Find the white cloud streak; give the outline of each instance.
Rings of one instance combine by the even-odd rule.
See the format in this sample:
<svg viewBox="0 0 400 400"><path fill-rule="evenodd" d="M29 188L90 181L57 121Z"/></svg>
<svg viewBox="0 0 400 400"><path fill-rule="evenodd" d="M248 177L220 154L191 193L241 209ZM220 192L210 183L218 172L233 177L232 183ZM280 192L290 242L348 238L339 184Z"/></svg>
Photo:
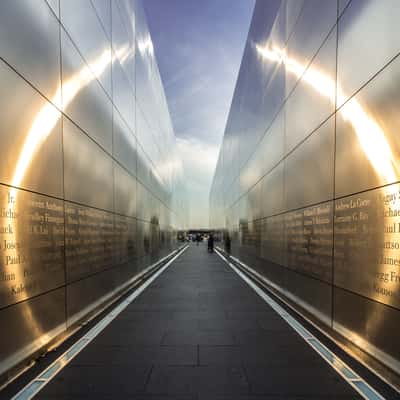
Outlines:
<svg viewBox="0 0 400 400"><path fill-rule="evenodd" d="M189 226L199 228L204 228L208 227L208 206L209 192L218 156L219 146L210 144L195 138L177 138L177 144L179 153L182 160L186 178L189 196L191 220Z"/></svg>

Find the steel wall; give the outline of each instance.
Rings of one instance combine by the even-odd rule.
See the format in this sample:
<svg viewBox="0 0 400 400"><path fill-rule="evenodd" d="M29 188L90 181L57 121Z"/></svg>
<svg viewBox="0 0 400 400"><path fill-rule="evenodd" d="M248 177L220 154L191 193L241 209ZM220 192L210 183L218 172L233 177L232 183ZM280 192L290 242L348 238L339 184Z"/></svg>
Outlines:
<svg viewBox="0 0 400 400"><path fill-rule="evenodd" d="M399 315L400 301L400 161L399 110L400 47L398 23L400 12L399 2L395 0L353 0L349 1L283 0L274 8L274 3L258 0L256 5L210 196L211 225L217 228L226 228L232 237L232 253L264 275L274 285L318 319L400 373L400 347L396 344L400 331Z"/></svg>
<svg viewBox="0 0 400 400"><path fill-rule="evenodd" d="M186 208L181 165L176 151L174 135L150 36L140 0L2 0L0 4L0 203L0 376L31 355L107 299L146 268L177 247L176 233L185 223Z"/></svg>

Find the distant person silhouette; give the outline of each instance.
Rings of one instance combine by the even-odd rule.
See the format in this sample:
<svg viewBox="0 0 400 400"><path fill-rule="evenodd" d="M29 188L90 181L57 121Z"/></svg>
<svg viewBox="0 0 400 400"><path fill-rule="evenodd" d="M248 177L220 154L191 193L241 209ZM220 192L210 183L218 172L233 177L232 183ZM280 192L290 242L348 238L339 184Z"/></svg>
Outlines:
<svg viewBox="0 0 400 400"><path fill-rule="evenodd" d="M208 240L208 252L212 253L214 249L214 239L213 234L210 234Z"/></svg>
<svg viewBox="0 0 400 400"><path fill-rule="evenodd" d="M231 240L229 234L227 234L225 238L225 251L229 256L231 252Z"/></svg>
<svg viewBox="0 0 400 400"><path fill-rule="evenodd" d="M200 234L196 234L196 245L198 246L201 239Z"/></svg>

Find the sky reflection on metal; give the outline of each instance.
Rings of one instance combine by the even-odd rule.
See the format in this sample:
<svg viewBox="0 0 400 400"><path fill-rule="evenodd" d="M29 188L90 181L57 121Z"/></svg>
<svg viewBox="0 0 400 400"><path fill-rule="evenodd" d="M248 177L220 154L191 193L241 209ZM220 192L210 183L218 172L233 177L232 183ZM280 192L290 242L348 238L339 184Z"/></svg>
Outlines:
<svg viewBox="0 0 400 400"><path fill-rule="evenodd" d="M376 172L384 182L386 184L394 183L397 179L399 168L383 130L356 98L353 97L342 106L338 111L342 117L352 125L362 149ZM288 71L308 84L322 96L327 98L336 106L336 97L339 104L343 103L347 97L344 91L338 83L336 95L335 94L335 80L317 69L312 67L307 68L307 66L300 63L296 60L289 57L284 49L273 46L255 44L255 49L262 59L277 63L283 63Z"/></svg>
<svg viewBox="0 0 400 400"><path fill-rule="evenodd" d="M91 83L95 79L100 77L111 63L111 53L107 49L91 62L89 64L89 69L86 65L74 75L68 79L60 86L51 100L52 102L47 102L37 114L28 133L16 166L12 182L12 186L20 187L24 177L33 159L43 144L51 133L61 117L61 113L59 109L65 110L81 90ZM116 51L116 55L120 60L124 60L129 57L129 47L124 47ZM62 105L59 102L62 97Z"/></svg>
<svg viewBox="0 0 400 400"><path fill-rule="evenodd" d="M111 57L111 52L108 50L101 53L99 56L68 79L59 87L49 103L47 100L46 103L37 113L28 132L16 165L12 181L13 187L21 187L25 176L33 162L41 147L46 141L61 118L62 114L60 110L65 110L78 94L83 89L89 85L93 80L98 79L115 59ZM35 316L30 308L29 303L25 303L24 309L25 319L29 324L30 328L35 332L34 336L38 338L36 346L41 347L48 343L54 333L49 332L45 333L40 325L37 324ZM7 207L12 211L18 206L18 192L16 188L11 188L9 192L9 199L12 198L12 202L8 201ZM20 233L15 219L10 217L7 222L12 226L13 238L13 242L18 243ZM123 63L130 55L129 47L123 47L116 51L116 55ZM14 249L13 255L18 255L18 249ZM18 275L23 275L22 270ZM62 97L62 104L59 102Z"/></svg>

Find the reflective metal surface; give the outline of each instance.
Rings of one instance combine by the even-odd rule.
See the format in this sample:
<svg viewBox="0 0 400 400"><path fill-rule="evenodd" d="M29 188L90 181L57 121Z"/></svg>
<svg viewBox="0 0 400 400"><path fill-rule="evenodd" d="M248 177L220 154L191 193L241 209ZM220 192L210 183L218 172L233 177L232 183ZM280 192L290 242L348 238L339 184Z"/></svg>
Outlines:
<svg viewBox="0 0 400 400"><path fill-rule="evenodd" d="M6 0L0 2L0 38L0 57L8 63L49 99L53 98L60 85L60 61L59 38L59 25L54 15L45 0L28 0L20 1ZM61 99L58 94L55 103L59 105ZM1 79L2 85L8 80Z"/></svg>
<svg viewBox="0 0 400 400"><path fill-rule="evenodd" d="M176 232L185 227L188 215L182 166L177 153L174 134L143 10L139 0L23 0L19 1L5 0L0 3L0 112L1 120L0 133L2 153L0 160L0 323L2 327L0 338L0 382L7 377L6 373L38 350L45 348L55 337L109 299L143 270L179 246Z"/></svg>
<svg viewBox="0 0 400 400"><path fill-rule="evenodd" d="M107 93L111 96L111 44L104 31L102 21L96 16L96 8L94 8L90 0L60 0L61 16L61 21L67 32L82 56L92 69L92 71L96 76ZM105 59L109 59L102 72L97 73L93 60L100 56ZM68 73L63 78L68 77ZM100 7L100 2L97 6Z"/></svg>
<svg viewBox="0 0 400 400"><path fill-rule="evenodd" d="M76 126L65 118L63 122L64 144L64 176L65 198L77 202L112 211L113 209L113 163L112 158L99 147Z"/></svg>
<svg viewBox="0 0 400 400"><path fill-rule="evenodd" d="M400 224L400 198L399 185L392 185L386 187L366 192L340 199L335 201L335 281L336 285L382 303L400 308L400 244L398 240ZM351 270L351 275L347 272Z"/></svg>
<svg viewBox="0 0 400 400"><path fill-rule="evenodd" d="M114 219L113 214L103 211L82 206L79 206L66 202L65 207L66 223L65 227L66 231L65 237L66 245L66 278L68 283L75 281L115 265L115 242Z"/></svg>
<svg viewBox="0 0 400 400"><path fill-rule="evenodd" d="M334 156L334 120L332 117L291 153L287 157L285 161L285 178L286 200L286 209L294 209L327 200L332 198L333 192L333 177L334 172L333 168Z"/></svg>
<svg viewBox="0 0 400 400"><path fill-rule="evenodd" d="M339 21L338 54L338 80L346 93L339 105L368 81L400 52L399 38L400 34L397 21L399 3L395 0L386 0L378 3L372 0L352 0ZM386 84L383 79L381 85Z"/></svg>
<svg viewBox="0 0 400 400"><path fill-rule="evenodd" d="M290 212L285 214L285 228L286 240L287 266L292 269L308 276L312 276L320 280L332 283L332 246L333 220L332 222L333 210L332 203L324 203L319 205Z"/></svg>
<svg viewBox="0 0 400 400"><path fill-rule="evenodd" d="M1 94L0 99L1 106L0 110L2 122L0 126L0 139L3 152L0 162L0 178L2 183L60 197L62 196L62 156L61 113L50 103L30 86L27 82L22 79L4 63L0 63Z"/></svg>
<svg viewBox="0 0 400 400"><path fill-rule="evenodd" d="M42 295L8 307L0 311L0 321L2 327L7 327L7 329L1 329L0 334L2 344L0 352L1 357L0 372L2 374L6 373L9 368L20 362L29 355L42 348L44 344L65 330L65 289L61 288Z"/></svg>
<svg viewBox="0 0 400 400"><path fill-rule="evenodd" d="M91 0L92 3L98 16L103 27L109 40L111 39L111 0Z"/></svg>
<svg viewBox="0 0 400 400"><path fill-rule="evenodd" d="M337 114L337 122L336 139L337 143L336 154L337 159L336 178L336 191L338 196L347 195L372 188L397 182L400 176L400 139L398 133L399 126L398 109L400 102L400 96L393 83L397 80L400 73L400 60L396 59L382 71L368 85L363 88L342 107ZM350 169L352 174L347 174Z"/></svg>
<svg viewBox="0 0 400 400"><path fill-rule="evenodd" d="M0 281L0 309L64 285L65 281L64 260L64 218L63 201L20 190L0 186L0 201L1 205L0 216L0 264L1 268Z"/></svg>
<svg viewBox="0 0 400 400"><path fill-rule="evenodd" d="M111 54L109 50L101 51L97 52L95 57L88 61L89 66L81 56L77 49L64 30L61 31L61 43L63 56L62 60L63 82L62 86L63 104L63 111L92 138L100 145L111 153L112 143L112 104L106 93L97 79L103 75L111 65Z"/></svg>
<svg viewBox="0 0 400 400"><path fill-rule="evenodd" d="M323 123L335 111L335 87L333 84L326 87L321 83L317 81L316 75L322 71L328 77L333 81L336 70L336 31L334 30L327 39L320 49L289 97L287 101L285 109L286 123L286 152L290 151ZM295 73L289 70L288 77L298 77L300 74ZM325 91L322 97L320 91ZM308 64L302 64L305 68Z"/></svg>
<svg viewBox="0 0 400 400"><path fill-rule="evenodd" d="M272 19L270 4L259 0L256 5L210 194L210 225L230 235L232 254L269 279L280 291L329 327L333 328L394 369L400 371L399 351L394 345L400 332L400 325L397 321L400 307L399 206L399 97L397 85L399 70L399 31L397 21L400 16L399 4L395 0L381 1L346 0L332 1L304 0L282 0Z"/></svg>

